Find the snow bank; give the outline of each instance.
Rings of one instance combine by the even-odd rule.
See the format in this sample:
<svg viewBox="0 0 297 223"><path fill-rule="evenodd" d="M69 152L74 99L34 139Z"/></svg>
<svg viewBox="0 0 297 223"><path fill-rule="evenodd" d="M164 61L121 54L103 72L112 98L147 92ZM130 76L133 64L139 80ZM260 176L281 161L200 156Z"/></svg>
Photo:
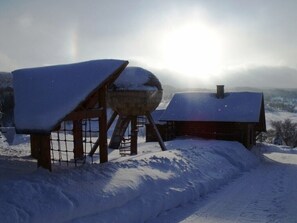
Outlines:
<svg viewBox="0 0 297 223"><path fill-rule="evenodd" d="M30 175L21 177L17 180L5 180L0 182L0 218L2 222L63 222L67 221L76 222L142 222L155 217L162 212L171 209L189 201L198 199L202 196L226 183L239 174L257 165L259 160L238 142L210 141L187 139L166 142L168 151L143 154L129 158L121 158L114 162L98 165L87 165L81 168L70 170L63 170L50 173L41 169Z"/></svg>

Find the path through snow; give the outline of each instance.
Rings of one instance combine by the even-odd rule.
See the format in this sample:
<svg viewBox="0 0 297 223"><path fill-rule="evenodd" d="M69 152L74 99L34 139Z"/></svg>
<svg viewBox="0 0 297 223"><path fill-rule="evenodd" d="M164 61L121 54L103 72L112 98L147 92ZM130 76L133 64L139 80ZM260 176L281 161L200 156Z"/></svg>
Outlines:
<svg viewBox="0 0 297 223"><path fill-rule="evenodd" d="M267 147L263 146L258 149L264 150L263 163L256 168L244 174L215 193L211 194L203 199L175 209L163 214L151 222L179 222L188 223L192 222L215 223L219 222L224 223L238 222L242 223L251 222L284 222L289 223L297 222L297 208L296 204L297 196L297 155L294 150L280 150L279 147Z"/></svg>

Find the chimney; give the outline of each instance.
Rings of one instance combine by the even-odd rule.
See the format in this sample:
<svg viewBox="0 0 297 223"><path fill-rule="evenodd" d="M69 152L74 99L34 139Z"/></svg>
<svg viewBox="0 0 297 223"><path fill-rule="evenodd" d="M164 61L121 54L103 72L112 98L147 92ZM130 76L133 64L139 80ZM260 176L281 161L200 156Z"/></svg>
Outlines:
<svg viewBox="0 0 297 223"><path fill-rule="evenodd" d="M224 97L224 85L217 85L217 95L216 95L218 99L223 99Z"/></svg>

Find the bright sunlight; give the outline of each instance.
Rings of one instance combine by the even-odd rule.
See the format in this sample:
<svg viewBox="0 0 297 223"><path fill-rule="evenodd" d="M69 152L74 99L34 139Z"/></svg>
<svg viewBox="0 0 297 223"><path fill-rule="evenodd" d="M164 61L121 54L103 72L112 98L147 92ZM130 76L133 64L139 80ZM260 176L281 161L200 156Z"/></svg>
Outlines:
<svg viewBox="0 0 297 223"><path fill-rule="evenodd" d="M210 76L215 75L220 71L222 56L222 44L219 35L215 31L208 27L209 26L193 23L189 23L172 29L166 33L162 47L163 49L164 65L169 69L181 74L184 77L189 79L189 81L200 80L207 81Z"/></svg>

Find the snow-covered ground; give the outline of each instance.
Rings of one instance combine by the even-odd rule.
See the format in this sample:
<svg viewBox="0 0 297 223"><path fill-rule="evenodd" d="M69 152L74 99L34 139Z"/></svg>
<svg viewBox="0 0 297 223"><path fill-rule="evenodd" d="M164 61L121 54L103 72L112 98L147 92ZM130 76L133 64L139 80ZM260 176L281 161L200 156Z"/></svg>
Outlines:
<svg viewBox="0 0 297 223"><path fill-rule="evenodd" d="M238 178L227 185L221 188L217 191L203 198L161 214L161 215L150 222L158 223L168 222L172 223L176 222L191 223L195 222L212 223L218 222L222 223L245 222L278 222L293 223L297 222L297 209L296 205L297 193L297 150L283 148L275 146L262 145L254 148L264 154L261 164L257 167L243 174Z"/></svg>
<svg viewBox="0 0 297 223"><path fill-rule="evenodd" d="M265 145L259 145L251 152L245 149L240 143L221 141L185 138L167 142L168 151L161 152L157 143L140 143L138 156L119 157L118 151L110 151L111 162L103 164L87 164L83 166L74 168L55 167L52 174L45 170L36 168L36 162L29 157L29 144L23 143L17 146L9 146L0 140L0 216L1 222L252 222L296 222L296 208L294 204L297 197L297 166L297 151L280 147Z"/></svg>

